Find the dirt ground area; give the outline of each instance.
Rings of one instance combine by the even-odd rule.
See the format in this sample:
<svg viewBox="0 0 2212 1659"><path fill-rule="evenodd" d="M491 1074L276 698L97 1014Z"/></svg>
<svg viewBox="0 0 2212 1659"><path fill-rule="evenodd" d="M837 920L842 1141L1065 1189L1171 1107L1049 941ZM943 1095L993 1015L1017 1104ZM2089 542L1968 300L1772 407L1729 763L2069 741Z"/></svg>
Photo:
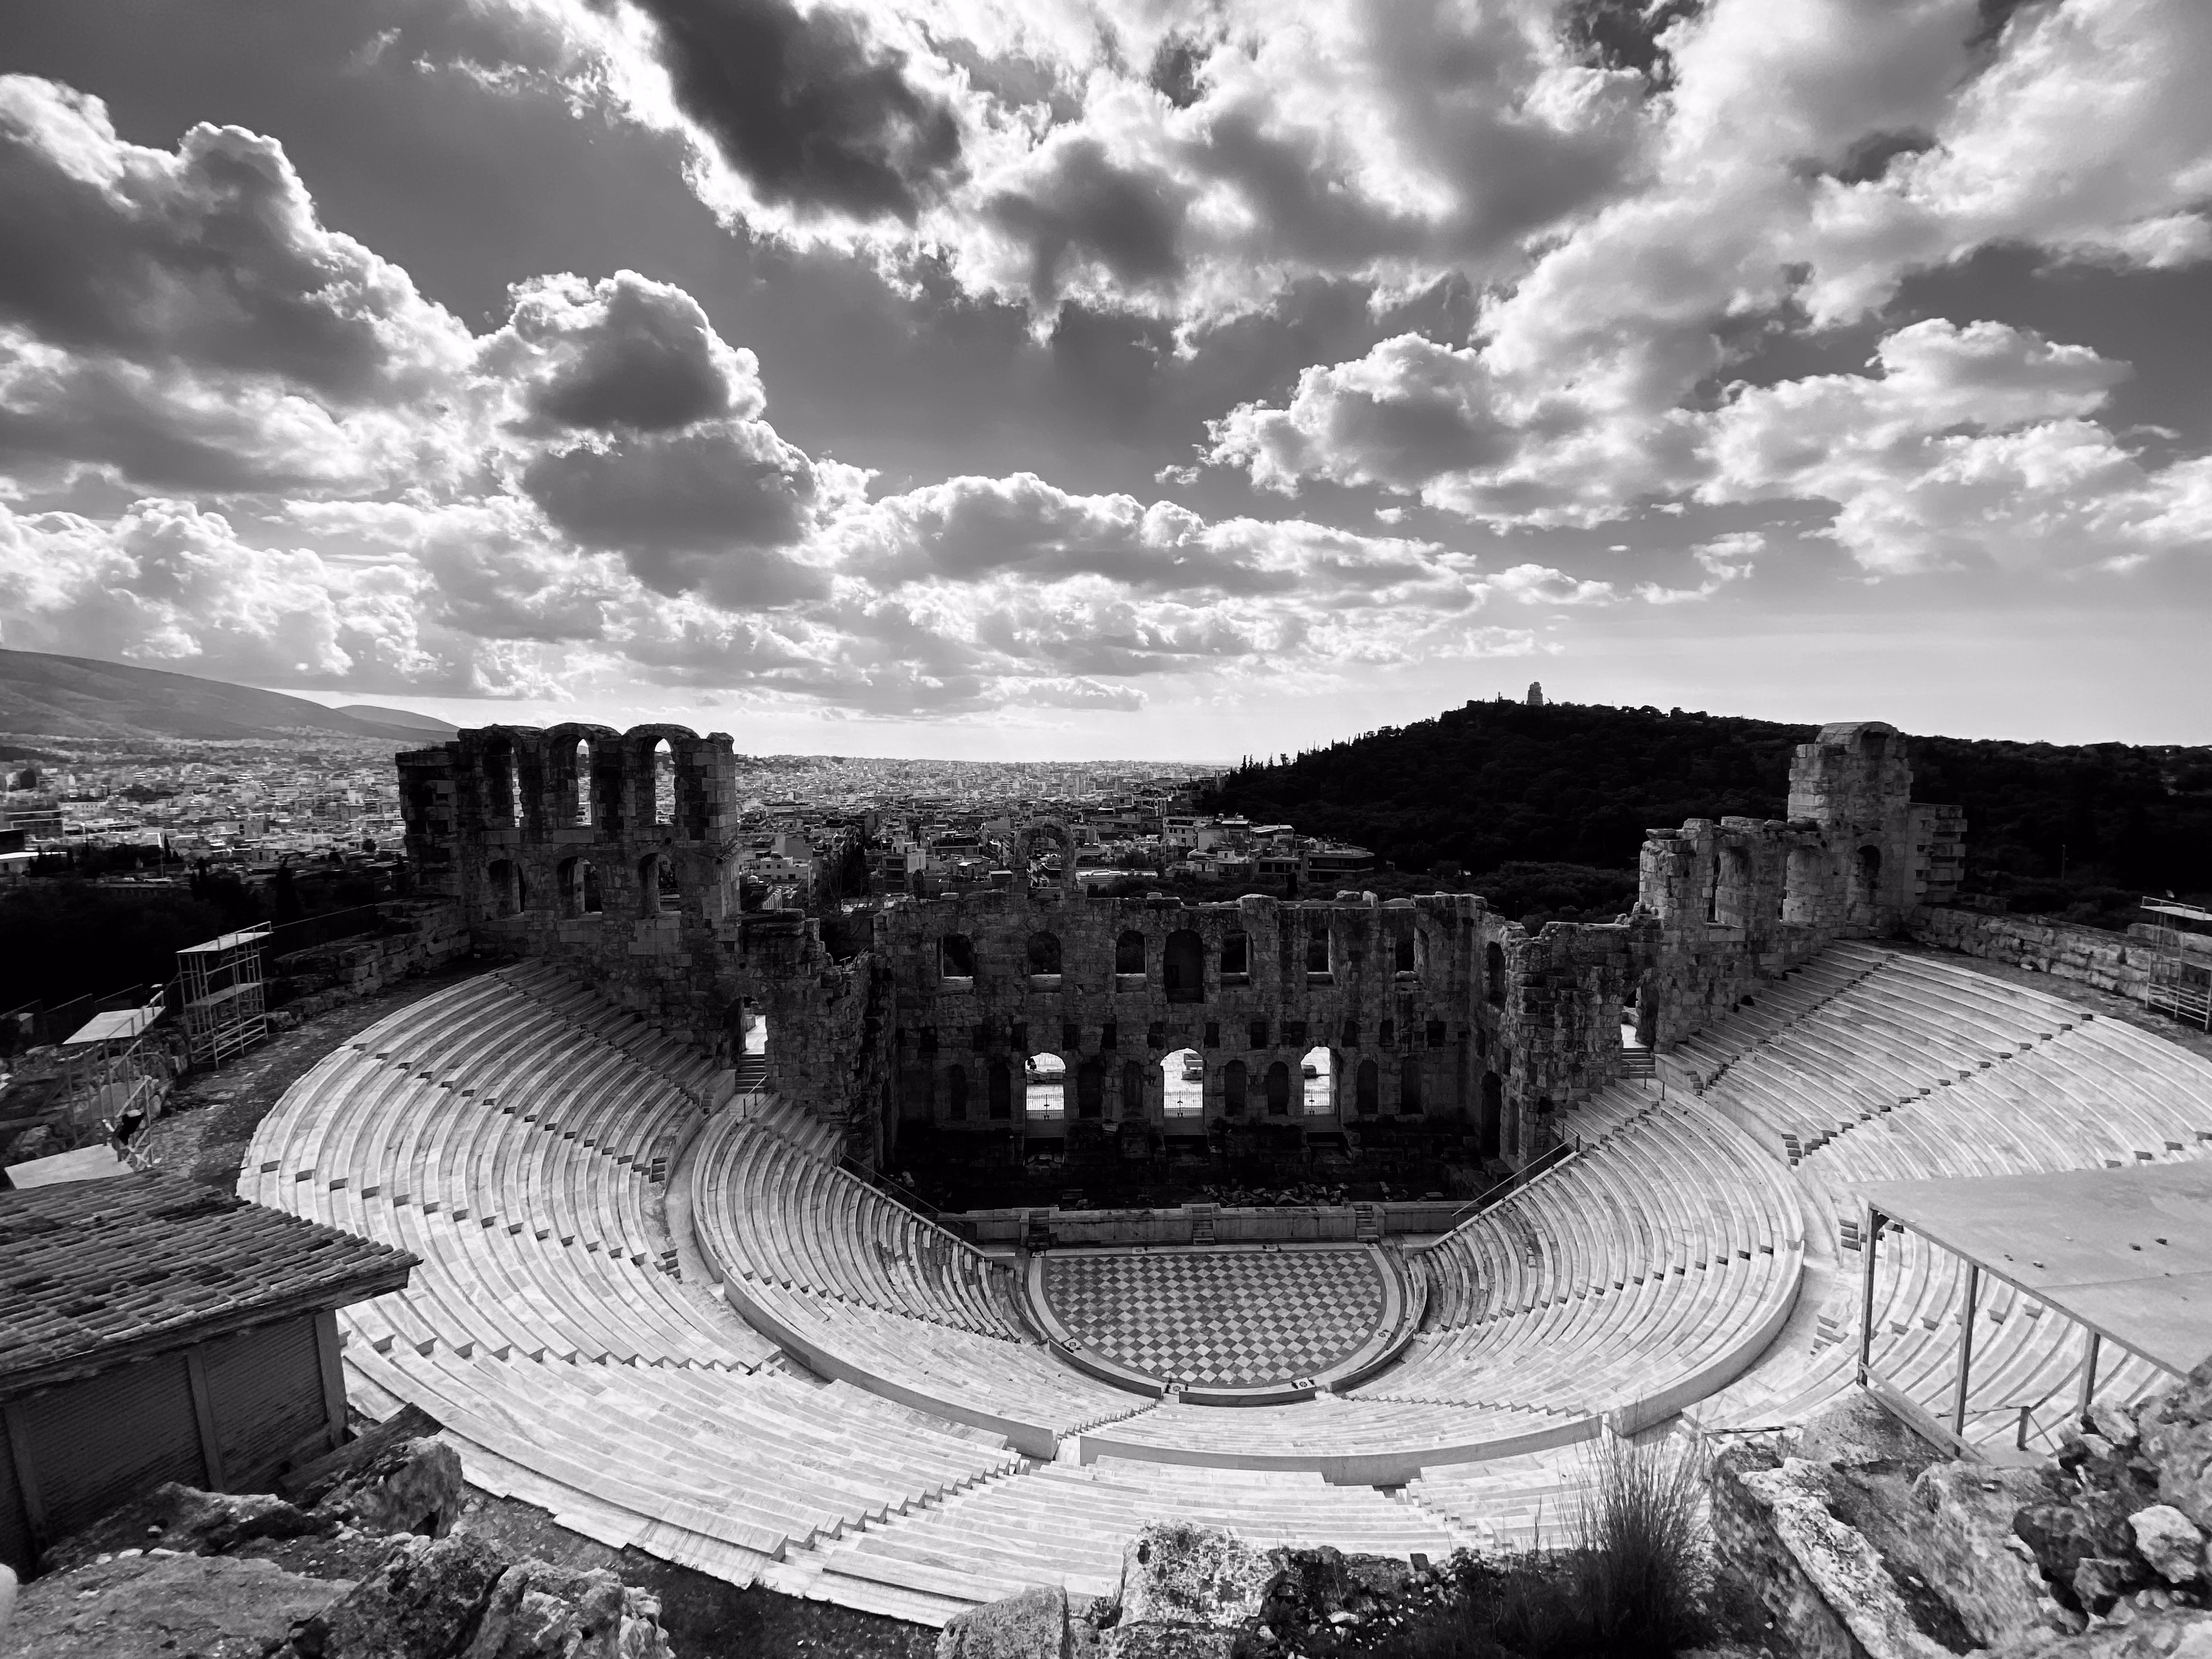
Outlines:
<svg viewBox="0 0 2212 1659"><path fill-rule="evenodd" d="M185 1174L207 1185L234 1187L253 1132L288 1088L333 1048L403 1006L488 969L492 963L469 962L445 973L411 980L364 1000L331 1009L216 1070L192 1073L181 1081L171 1097L167 1115L145 1130L137 1150L151 1166Z"/></svg>

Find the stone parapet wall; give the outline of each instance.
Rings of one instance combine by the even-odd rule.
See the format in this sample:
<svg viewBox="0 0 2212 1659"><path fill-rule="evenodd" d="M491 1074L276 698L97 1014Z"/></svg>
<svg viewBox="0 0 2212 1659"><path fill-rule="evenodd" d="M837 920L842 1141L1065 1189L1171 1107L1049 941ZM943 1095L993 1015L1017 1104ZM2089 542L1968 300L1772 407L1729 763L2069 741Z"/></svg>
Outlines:
<svg viewBox="0 0 2212 1659"><path fill-rule="evenodd" d="M278 957L270 964L272 975L307 988L276 1012L296 1018L310 1018L331 1007L375 994L405 979L435 971L471 953L472 939L459 905L445 901L394 901L378 906L384 924L404 929L349 939Z"/></svg>
<svg viewBox="0 0 2212 1659"><path fill-rule="evenodd" d="M2158 953L2150 928L2137 923L2123 933L2034 916L1998 914L1933 906L1914 915L1908 932L1914 940L1928 945L2051 975L2139 1001L2146 1000L2154 961ZM2212 939L2206 939L2202 951L2191 951L2192 958L2212 959Z"/></svg>

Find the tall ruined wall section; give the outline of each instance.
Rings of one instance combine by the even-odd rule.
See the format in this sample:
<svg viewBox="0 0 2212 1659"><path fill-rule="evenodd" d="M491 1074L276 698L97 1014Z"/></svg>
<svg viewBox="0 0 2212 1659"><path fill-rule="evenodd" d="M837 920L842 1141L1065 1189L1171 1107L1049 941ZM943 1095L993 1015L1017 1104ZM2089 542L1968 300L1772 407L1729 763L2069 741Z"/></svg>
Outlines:
<svg viewBox="0 0 2212 1659"><path fill-rule="evenodd" d="M1946 902L1957 890L1965 825L1960 809L1912 803L1911 769L1904 739L1887 724L1865 722L1830 725L1792 758L1787 819L1691 819L1677 830L1650 830L1641 854L1639 906L1658 921L1658 958L1640 987L1637 1018L1640 1037L1656 1049L1667 1048L1735 1006L1759 985L1799 965L1837 939L1894 936L1924 906Z"/></svg>
<svg viewBox="0 0 2212 1659"><path fill-rule="evenodd" d="M885 1096L878 978L872 961L835 962L811 921L781 914L740 915L731 854L737 825L732 738L672 726L642 726L621 733L604 726L565 724L543 729L496 726L463 732L454 742L398 757L407 851L424 888L456 902L477 947L556 960L621 1005L688 1031L732 1064L747 1011L769 1019L769 1085L825 1118L848 1122L848 1141L863 1158L872 1151Z"/></svg>
<svg viewBox="0 0 2212 1659"><path fill-rule="evenodd" d="M1066 1122L1162 1125L1166 1056L1189 1048L1198 1055L1202 1116L1180 1130L1334 1129L1366 1119L1418 1117L1465 1121L1486 1155L1518 1160L1534 1152L1540 1112L1617 1069L1620 996L1630 981L1631 927L1548 928L1535 940L1472 895L1298 902L1253 895L1230 903L1096 899L1049 889L892 903L877 918L876 950L893 988L895 1088L899 1121L998 1139L1012 1157L1027 1133L1062 1132L1059 1125L1024 1124L1024 1060L1050 1054L1064 1065ZM1329 1050L1332 1099L1303 1076L1302 1061L1314 1047Z"/></svg>

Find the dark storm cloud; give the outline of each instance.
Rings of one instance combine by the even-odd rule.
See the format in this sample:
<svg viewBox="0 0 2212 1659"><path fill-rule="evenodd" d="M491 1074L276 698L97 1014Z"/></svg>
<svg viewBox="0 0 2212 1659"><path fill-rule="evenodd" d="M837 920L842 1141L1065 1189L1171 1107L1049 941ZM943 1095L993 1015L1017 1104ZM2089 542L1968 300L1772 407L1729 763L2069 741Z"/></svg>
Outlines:
<svg viewBox="0 0 2212 1659"><path fill-rule="evenodd" d="M1095 258L1125 289L1172 289L1183 271L1179 244L1187 203L1185 189L1162 175L1142 173L1115 166L1096 141L1085 138L1064 144L1049 171L1022 191L1000 193L985 209L993 221L1029 246L1031 292L1041 300L1056 297L1070 257Z"/></svg>
<svg viewBox="0 0 2212 1659"><path fill-rule="evenodd" d="M1704 9L1705 0L1659 0L1653 5L1637 0L1569 0L1560 16L1569 42L1587 62L1598 68L1633 70L1660 88L1673 84L1673 60L1659 43L1659 36L1680 18L1695 15Z"/></svg>
<svg viewBox="0 0 2212 1659"><path fill-rule="evenodd" d="M632 0L659 26L660 54L683 109L712 134L726 158L767 198L802 209L826 209L865 219L890 216L911 223L922 206L957 173L961 156L960 133L951 109L906 78L902 54L873 49L848 14L826 8L803 14L782 0Z"/></svg>
<svg viewBox="0 0 2212 1659"><path fill-rule="evenodd" d="M582 447L540 455L523 471L522 487L556 526L582 546L619 552L638 581L667 596L696 589L721 602L755 609L822 596L827 589L821 574L777 552L804 539L817 492L814 469L805 456L757 423L703 427L670 437L623 437L603 447Z"/></svg>
<svg viewBox="0 0 2212 1659"><path fill-rule="evenodd" d="M311 200L276 142L234 128L198 127L185 135L175 155L116 151L103 118L69 90L18 78L0 95L0 318L51 343L156 366L185 361L204 367L276 374L331 397L354 401L374 394L393 368L384 325L419 302L404 278L347 239L329 235L316 222ZM106 178L84 163L87 148L120 156L121 165Z"/></svg>
<svg viewBox="0 0 2212 1659"><path fill-rule="evenodd" d="M604 287L607 296L596 325L582 337L580 350L532 389L528 400L532 413L541 420L569 429L667 431L732 412L731 387L722 366L713 359L710 326L696 301L679 290L645 283L625 274Z"/></svg>

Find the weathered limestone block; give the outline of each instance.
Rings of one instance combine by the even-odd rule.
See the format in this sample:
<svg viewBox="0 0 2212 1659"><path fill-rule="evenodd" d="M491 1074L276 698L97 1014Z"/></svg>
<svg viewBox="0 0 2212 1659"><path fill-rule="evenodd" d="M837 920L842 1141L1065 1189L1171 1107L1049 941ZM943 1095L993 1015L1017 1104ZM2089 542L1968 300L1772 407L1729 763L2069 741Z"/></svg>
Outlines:
<svg viewBox="0 0 2212 1659"><path fill-rule="evenodd" d="M1946 1599L1979 1641L1994 1646L2052 1626L2057 1604L2048 1592L2033 1553L2013 1528L2013 1517L2021 1507L2046 1494L2042 1472L1946 1462L1925 1468L1912 1486L1912 1504L1902 1521L1918 1553L1917 1568L1929 1582L1940 1586Z"/></svg>
<svg viewBox="0 0 2212 1659"><path fill-rule="evenodd" d="M2113 1616L2076 1635L2043 1634L1996 1650L1991 1659L2212 1659L2212 1613L2177 1607L2141 1610L2124 1603L2115 1608Z"/></svg>
<svg viewBox="0 0 2212 1659"><path fill-rule="evenodd" d="M2159 1468L2159 1496L2201 1527L2212 1528L2212 1358L2198 1364L2181 1384L2137 1412L2144 1455Z"/></svg>
<svg viewBox="0 0 2212 1659"><path fill-rule="evenodd" d="M500 1576L462 1659L671 1659L670 1649L659 1626L659 1604L641 1592L625 1589L620 1578L610 1571L571 1569L534 1559L515 1564Z"/></svg>
<svg viewBox="0 0 2212 1659"><path fill-rule="evenodd" d="M84 1566L100 1556L130 1549L161 1549L186 1555L217 1555L250 1540L298 1538L322 1530L327 1522L273 1495L210 1493L176 1482L166 1482L91 1526L51 1547L41 1559L42 1570L49 1573Z"/></svg>
<svg viewBox="0 0 2212 1659"><path fill-rule="evenodd" d="M296 1628L278 1659L451 1659L469 1650L486 1606L509 1563L495 1547L483 1539L461 1534L440 1540L415 1537L399 1540L360 1583Z"/></svg>
<svg viewBox="0 0 2212 1659"><path fill-rule="evenodd" d="M1064 1589L1055 1586L1038 1586L956 1616L943 1627L937 1647L938 1659L1069 1659L1071 1643L1069 1613Z"/></svg>
<svg viewBox="0 0 2212 1659"><path fill-rule="evenodd" d="M1825 1498L1822 1467L1792 1458L1774 1464L1771 1450L1748 1444L1728 1449L1715 1460L1710 1485L1714 1534L1722 1559L1774 1617L1782 1635L1805 1659L1943 1659L1950 1651L1922 1632L1878 1553L1862 1534L1832 1515Z"/></svg>
<svg viewBox="0 0 2212 1659"><path fill-rule="evenodd" d="M2179 1586L2197 1583L2203 1577L2206 1562L2205 1536L2190 1518L2173 1505L2158 1504L2139 1510L2128 1518L2138 1555L2169 1584Z"/></svg>
<svg viewBox="0 0 2212 1659"><path fill-rule="evenodd" d="M2061 1600L2071 1592L2081 1563L2088 1559L2127 1560L2134 1546L2128 1517L2147 1502L2117 1492L2089 1490L2062 1497L2042 1498L2021 1507L2014 1517L2014 1530L2031 1549L2044 1576L2061 1589Z"/></svg>
<svg viewBox="0 0 2212 1659"><path fill-rule="evenodd" d="M139 1553L46 1575L21 1589L13 1620L0 1620L0 1659L176 1659L195 1654L204 1659L258 1659L284 1643L288 1633L349 1588L345 1581L296 1576L264 1559Z"/></svg>
<svg viewBox="0 0 2212 1659"><path fill-rule="evenodd" d="M1175 1625L1229 1628L1258 1617L1282 1571L1278 1561L1227 1530L1180 1522L1147 1523L1125 1547L1120 1592L1122 1626Z"/></svg>

